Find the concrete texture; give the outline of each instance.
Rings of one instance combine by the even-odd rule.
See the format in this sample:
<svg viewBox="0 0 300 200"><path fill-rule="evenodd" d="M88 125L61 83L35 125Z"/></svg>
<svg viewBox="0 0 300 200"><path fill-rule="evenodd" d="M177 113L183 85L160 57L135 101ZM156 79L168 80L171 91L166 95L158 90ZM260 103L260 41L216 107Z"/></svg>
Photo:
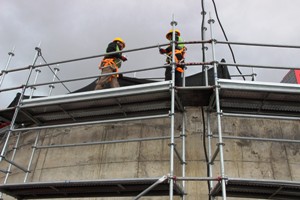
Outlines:
<svg viewBox="0 0 300 200"><path fill-rule="evenodd" d="M30 168L32 172L28 178L28 182L72 180L83 180L158 177L169 174L170 166L170 154L169 139L165 140L143 141L68 147L39 149L35 152L33 162ZM300 181L300 144L245 140L234 140L224 139L225 174L229 177L236 177L253 179L269 179L295 181ZM170 119L157 119L110 124L44 130L40 132L38 146L81 143L155 137L170 136ZM228 118L222 117L222 132L224 136L235 136L269 138L300 140L300 121L287 121L260 119L234 118ZM186 177L207 177L207 171L203 143L203 121L200 107L189 107L186 113L186 157L187 161L186 172ZM32 131L27 133L22 133L17 153L14 161L27 168L28 163L37 132ZM186 183L187 200L208 199L208 186L206 181L191 181ZM9 176L8 183L23 183L25 173L12 166L12 172ZM176 114L175 136L180 136L182 116ZM175 155L175 165L174 174L178 177L182 176L180 163ZM219 166L219 155L213 166L213 177L220 177ZM17 135L13 135L10 140L9 150L6 156L10 158ZM213 134L217 134L216 120L215 115L211 115L211 130ZM176 139L176 148L181 154L182 150L181 139ZM145 200L168 199L170 197L144 197ZM218 139L213 137L212 147L213 153L217 146ZM103 199L117 199L126 200L132 198L86 198L90 200ZM0 169L7 169L7 162L0 162ZM3 199L13 199L5 195ZM1 173L2 183L5 176ZM233 198L237 200L243 198ZM177 197L173 199L181 199Z"/></svg>

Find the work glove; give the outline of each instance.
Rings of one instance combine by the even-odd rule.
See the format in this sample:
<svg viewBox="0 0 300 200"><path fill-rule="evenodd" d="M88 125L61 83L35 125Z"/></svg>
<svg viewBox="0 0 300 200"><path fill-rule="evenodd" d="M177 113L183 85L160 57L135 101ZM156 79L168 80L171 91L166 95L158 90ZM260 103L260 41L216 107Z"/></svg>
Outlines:
<svg viewBox="0 0 300 200"><path fill-rule="evenodd" d="M160 54L165 54L166 52L166 50L161 48L159 50Z"/></svg>
<svg viewBox="0 0 300 200"><path fill-rule="evenodd" d="M121 59L123 62L127 61L127 58L124 56L122 56Z"/></svg>

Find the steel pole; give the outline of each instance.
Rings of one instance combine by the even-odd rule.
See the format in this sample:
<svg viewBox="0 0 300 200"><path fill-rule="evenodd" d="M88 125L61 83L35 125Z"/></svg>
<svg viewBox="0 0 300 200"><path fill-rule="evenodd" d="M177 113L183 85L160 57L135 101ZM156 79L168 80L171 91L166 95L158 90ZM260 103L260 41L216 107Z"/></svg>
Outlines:
<svg viewBox="0 0 300 200"><path fill-rule="evenodd" d="M33 84L36 84L38 77L41 72L41 70L39 69L34 70L36 71L36 74ZM29 96L30 100L31 99L35 90L36 90L36 87L35 86L31 86L30 98Z"/></svg>
<svg viewBox="0 0 300 200"><path fill-rule="evenodd" d="M0 156L0 162L1 162L5 154L8 143L8 142L13 131L15 122L20 108L19 108L24 95L26 90L26 86L28 85L33 69L33 67L38 57L39 53L38 51L37 51L34 58L32 66L28 69L30 69L26 83L22 88L22 91L16 107L15 110L14 114L12 118L9 130L7 135L3 146L2 149Z"/></svg>
<svg viewBox="0 0 300 200"><path fill-rule="evenodd" d="M14 55L14 53L15 47L13 47L12 51L8 53L9 56L5 67L2 75L0 81L0 89L1 87L3 82L6 74L7 72L7 70L11 61L11 60Z"/></svg>
<svg viewBox="0 0 300 200"><path fill-rule="evenodd" d="M59 68L54 68L54 75L52 81L53 82L54 82L57 76L57 74L59 70ZM50 84L49 87L50 88L49 91L48 96L51 96L52 91L55 87L54 84Z"/></svg>
<svg viewBox="0 0 300 200"><path fill-rule="evenodd" d="M172 69L171 71L172 75L171 102L171 110L170 114L171 120L171 131L170 152L170 175L169 173L170 181L169 196L170 200L174 199L173 198L174 177L174 133L175 113L175 26L178 24L176 23L178 22L174 21L174 16L173 14L173 19L171 23L172 29L172 39L171 43L172 47L172 64L171 62Z"/></svg>
<svg viewBox="0 0 300 200"><path fill-rule="evenodd" d="M38 131L35 141L34 146L31 148L33 148L31 156L28 164L27 171L25 175L24 181L23 181L24 183L27 182L28 175L30 171L30 169L34 155L37 148L37 145L39 138L41 130L39 131Z"/></svg>
<svg viewBox="0 0 300 200"><path fill-rule="evenodd" d="M217 65L215 61L213 65L214 69L214 82L216 87L215 88L216 107L217 111L217 125L219 138L217 139L219 140L218 144L220 151L219 153L220 157L220 168L221 176L222 192L223 200L226 200L226 191L225 174L224 163L223 146L224 144L222 138L221 118L220 102L219 95L218 78L217 69ZM215 51L215 47L216 41L212 38L214 38L213 33L212 25L214 22L210 15L210 18L208 22L210 24L210 28L212 43L212 56L214 61L216 60Z"/></svg>
<svg viewBox="0 0 300 200"><path fill-rule="evenodd" d="M182 132L181 137L182 135L182 162L183 160L182 165L182 177L185 177L186 175L186 163L187 165L186 160L186 137L187 137L185 129L186 127L186 115L185 110L182 115ZM182 186L184 192L186 188L186 183L183 179ZM184 196L183 194L182 199L185 200L186 198L185 194Z"/></svg>

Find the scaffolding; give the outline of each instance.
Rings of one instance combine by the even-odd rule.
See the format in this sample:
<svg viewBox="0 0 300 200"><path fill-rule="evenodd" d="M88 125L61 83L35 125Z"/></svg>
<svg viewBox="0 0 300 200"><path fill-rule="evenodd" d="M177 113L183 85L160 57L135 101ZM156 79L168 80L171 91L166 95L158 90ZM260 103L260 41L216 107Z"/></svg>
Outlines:
<svg viewBox="0 0 300 200"><path fill-rule="evenodd" d="M32 65L8 70L9 62L14 54L10 51L8 61L5 69L1 71L1 86L6 74L12 72L29 70L27 81L21 86L1 89L0 92L22 89L21 93L16 106L5 109L0 111L1 118L11 122L9 130L3 137L5 139L0 158L1 162L9 162L8 170L0 170L6 174L4 183L0 185L0 191L18 199L70 198L75 197L133 197L133 199L139 199L144 196L168 196L172 199L176 196L186 199L185 181L209 181L210 198L221 196L223 200L229 197L278 199L300 199L300 182L287 181L241 179L230 178L226 176L224 164L224 144L223 139L249 139L251 138L231 137L223 136L221 124L222 116L264 118L291 120L299 120L300 106L300 86L291 84L279 84L250 81L227 80L218 78L217 68L219 63L216 59L215 49L217 44L244 45L289 48L300 48L299 46L242 43L218 41L213 38L213 20L210 19L211 40L184 42L184 44L210 44L212 51L212 62L185 63L185 66L204 66L206 84L202 86L184 87L175 87L175 32L176 20L171 22L173 33L171 44L159 45L164 46L171 45L173 49L172 61L170 65L166 65L137 70L106 74L107 75L122 74L172 67L172 80L97 91L92 91L62 95L50 96L54 85L69 82L94 78L98 76L56 81L58 68L54 69L52 82L42 83L36 83L40 68L61 64L105 56L106 54L46 64L35 65L41 50L38 46L36 54ZM169 140L170 154L170 165L169 174L151 178L134 178L76 181L76 180L57 182L27 182L35 152L40 149L105 144L110 144L153 140ZM159 118L166 118L170 120L170 136L164 137L155 137L60 145L38 146L40 130L46 129L130 121L145 119L156 119ZM185 106L196 106L205 107L207 120L206 124L207 130L205 134L208 144L208 157L209 177L186 177L185 172L186 163L185 128ZM21 133L33 130L38 130L27 168L13 161L18 148ZM23 171L25 175L23 183L11 184L6 183L13 165ZM35 88L50 84L49 97L32 98ZM6 154L10 137L15 132L19 134L13 149L13 156L7 159ZM181 135L175 136L175 113L182 113L182 126ZM228 66L271 68L282 69L296 69L288 67L269 66L223 63ZM182 176L178 177L174 172L174 161L175 157L180 161L182 169ZM220 169L220 177L214 177L213 172L214 162L219 155ZM217 117L217 136L211 132L211 117L215 113ZM208 85L207 66L214 69L214 85ZM158 48L158 45L123 51L122 53ZM175 138L181 139L182 145L181 155L175 145ZM35 68L36 76L33 84L28 84ZM213 150L212 139L217 139L217 147ZM279 139L277 141L299 143L296 139L288 141ZM30 89L30 98L24 99L25 93Z"/></svg>

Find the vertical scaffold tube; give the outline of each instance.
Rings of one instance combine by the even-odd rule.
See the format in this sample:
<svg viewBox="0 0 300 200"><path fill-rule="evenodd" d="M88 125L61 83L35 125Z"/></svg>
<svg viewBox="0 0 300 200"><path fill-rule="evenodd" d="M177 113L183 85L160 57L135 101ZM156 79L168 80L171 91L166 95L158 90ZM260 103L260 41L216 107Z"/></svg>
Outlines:
<svg viewBox="0 0 300 200"><path fill-rule="evenodd" d="M15 47L13 47L12 51L8 53L9 57L7 61L6 65L4 69L4 71L1 77L0 78L0 89L1 87L3 82L6 74L7 72L6 71L8 68L12 58L14 55L14 53Z"/></svg>
<svg viewBox="0 0 300 200"><path fill-rule="evenodd" d="M37 69L35 70L36 72L36 74L33 84L36 84L39 74L40 72L41 74L41 70ZM31 99L35 90L36 90L36 87L34 86L32 86L31 89L30 97L29 98Z"/></svg>
<svg viewBox="0 0 300 200"><path fill-rule="evenodd" d="M181 135L182 139L182 161L183 159L182 168L182 177L185 177L186 175L186 134L185 130L186 124L185 126L186 120L186 114L185 109L182 114L182 131ZM185 87L185 69L183 72L183 81L182 86ZM182 185L183 191L185 191L186 186L186 182L184 181L183 180ZM182 200L185 200L186 198L186 197L184 194L182 197Z"/></svg>
<svg viewBox="0 0 300 200"><path fill-rule="evenodd" d="M16 107L15 110L14 114L11 121L10 127L3 146L1 151L0 158L0 162L1 162L5 155L6 149L7 148L10 137L14 128L14 126L19 110L20 105L26 90L26 88L29 82L34 66L39 55L39 52L36 47L36 49L37 51L34 58L32 66L30 66L29 72L26 83L23 87L22 90L21 94Z"/></svg>
<svg viewBox="0 0 300 200"><path fill-rule="evenodd" d="M54 68L54 75L52 81L53 82L54 82L57 76L58 70L59 72L59 68ZM50 88L49 91L48 96L51 96L52 92L52 91L55 87L54 84L50 84L49 87Z"/></svg>
<svg viewBox="0 0 300 200"><path fill-rule="evenodd" d="M183 159L182 168L182 177L185 177L186 175L186 134L185 130L186 124L186 112L184 111L182 115L182 131L181 135L182 139L182 161ZM183 190L185 193L186 184L185 180L184 182L183 180L182 185ZM184 196L183 194L182 200L185 200L186 198L185 194Z"/></svg>
<svg viewBox="0 0 300 200"><path fill-rule="evenodd" d="M171 64L172 68L171 73L172 71L172 79L171 98L171 111L170 115L171 119L171 133L170 152L170 185L169 192L170 200L173 200L173 196L174 178L174 144L175 146L174 139L174 133L175 113L175 27L177 24L176 20L175 22L174 20L174 16L173 14L173 19L171 23L172 29L172 39L171 43L172 47L172 62Z"/></svg>
<svg viewBox="0 0 300 200"><path fill-rule="evenodd" d="M212 25L214 22L210 15L209 23L210 25L211 38L212 40L212 55L214 63L213 65L214 69L214 73L215 93L216 103L217 119L217 123L218 137L219 143L218 141L220 160L220 166L221 178L222 190L222 194L223 200L226 200L226 194L225 175L224 164L223 145L224 145L222 137L221 118L221 112L220 107L219 94L218 79L217 68L215 52L215 46L216 42L214 39Z"/></svg>
<svg viewBox="0 0 300 200"><path fill-rule="evenodd" d="M15 157L16 153L18 147L21 134L21 132L19 132L14 148L13 153L11 159L11 161L13 161ZM9 162L9 166L8 166L5 178L3 182L3 184L6 184L10 173L11 173L12 164L10 163ZM0 199L2 198L3 194L4 193L0 193Z"/></svg>
<svg viewBox="0 0 300 200"><path fill-rule="evenodd" d="M25 173L24 183L27 182L28 176L31 166L34 155L37 148L37 145L38 143L41 130L39 130L36 137L34 145L32 146L33 150L32 148L32 153L29 161L26 174Z"/></svg>

